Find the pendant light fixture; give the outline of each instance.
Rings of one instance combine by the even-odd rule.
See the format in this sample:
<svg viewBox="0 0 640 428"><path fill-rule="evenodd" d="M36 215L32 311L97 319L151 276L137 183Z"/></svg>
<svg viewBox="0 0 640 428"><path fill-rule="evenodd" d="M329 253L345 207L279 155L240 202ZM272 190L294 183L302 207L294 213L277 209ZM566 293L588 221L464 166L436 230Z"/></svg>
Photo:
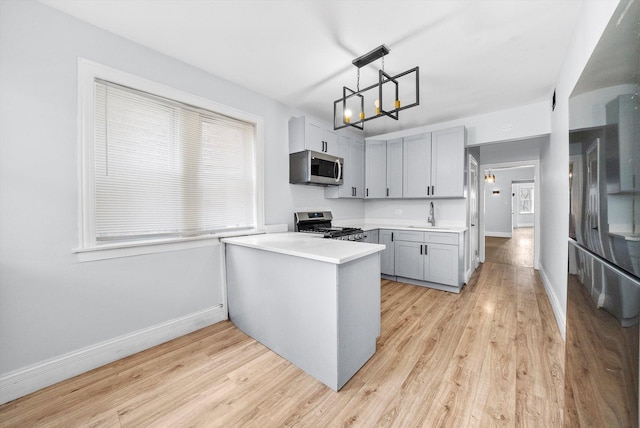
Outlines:
<svg viewBox="0 0 640 428"><path fill-rule="evenodd" d="M485 182L490 183L494 183L496 182L496 178L495 175L492 175L490 170L489 169L488 174L485 174Z"/></svg>
<svg viewBox="0 0 640 428"><path fill-rule="evenodd" d="M343 86L343 96L334 102L334 130L351 126L360 129L364 129L364 122L380 117L390 117L397 120L399 111L419 105L419 66L393 76L387 74L384 70L384 57L391 51L386 45L382 45L353 60L353 65L357 67L357 82L355 91ZM360 69L378 59L382 59L382 66L378 73L378 82L360 90ZM399 82L401 78L410 78L412 75L415 79L415 96L407 98L413 101L401 107ZM354 110L356 113L354 118Z"/></svg>

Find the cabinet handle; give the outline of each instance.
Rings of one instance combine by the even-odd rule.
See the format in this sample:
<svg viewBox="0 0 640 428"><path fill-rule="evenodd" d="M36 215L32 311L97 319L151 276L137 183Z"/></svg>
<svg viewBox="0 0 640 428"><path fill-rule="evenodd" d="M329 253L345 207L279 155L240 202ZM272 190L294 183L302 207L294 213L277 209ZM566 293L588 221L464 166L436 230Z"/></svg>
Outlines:
<svg viewBox="0 0 640 428"><path fill-rule="evenodd" d="M424 246L420 245L420 255L422 255L423 251L423 247Z"/></svg>
<svg viewBox="0 0 640 428"><path fill-rule="evenodd" d="M387 187L386 191L386 195L388 198L389 194L389 190Z"/></svg>
<svg viewBox="0 0 640 428"><path fill-rule="evenodd" d="M427 195L430 196L430 186L427 186Z"/></svg>
<svg viewBox="0 0 640 428"><path fill-rule="evenodd" d="M434 185L432 185L431 188L431 194L432 196L436 194L435 193Z"/></svg>
<svg viewBox="0 0 640 428"><path fill-rule="evenodd" d="M368 188L366 188L366 197L368 197Z"/></svg>
<svg viewBox="0 0 640 428"><path fill-rule="evenodd" d="M394 239L394 232L392 232L391 236L391 240L393 243Z"/></svg>
<svg viewBox="0 0 640 428"><path fill-rule="evenodd" d="M428 255L428 247L425 243L424 248L424 254L425 256Z"/></svg>

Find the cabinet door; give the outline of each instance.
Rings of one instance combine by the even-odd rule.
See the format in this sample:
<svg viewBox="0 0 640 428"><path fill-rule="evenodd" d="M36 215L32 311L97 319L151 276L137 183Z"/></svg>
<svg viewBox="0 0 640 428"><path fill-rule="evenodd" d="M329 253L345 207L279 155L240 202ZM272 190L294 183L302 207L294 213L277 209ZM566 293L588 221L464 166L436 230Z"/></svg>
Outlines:
<svg viewBox="0 0 640 428"><path fill-rule="evenodd" d="M431 165L431 181L432 189L431 196L440 197L464 197L464 159L465 137L465 128L461 126L439 131L432 132Z"/></svg>
<svg viewBox="0 0 640 428"><path fill-rule="evenodd" d="M375 230L365 231L364 233L364 237L363 241L367 243L371 243L378 244L379 240L379 233L377 229Z"/></svg>
<svg viewBox="0 0 640 428"><path fill-rule="evenodd" d="M343 184L339 186L329 186L325 187L325 198L364 198L364 142L358 141L344 135L339 135L339 151L338 156L342 157L344 161L342 170L343 174Z"/></svg>
<svg viewBox="0 0 640 428"><path fill-rule="evenodd" d="M393 239L393 230L383 230L379 230L379 241L378 243L386 246L386 249L381 253L380 262L380 269L382 274L391 275L395 275L395 251Z"/></svg>
<svg viewBox="0 0 640 428"><path fill-rule="evenodd" d="M386 198L386 184L387 180L386 175L386 141L367 141L365 147L365 198Z"/></svg>
<svg viewBox="0 0 640 428"><path fill-rule="evenodd" d="M324 150L323 125L318 122L308 119L306 125L306 149L315 151L319 152L323 152Z"/></svg>
<svg viewBox="0 0 640 428"><path fill-rule="evenodd" d="M388 140L386 146L387 151L386 160L386 170L387 178L386 186L387 188L385 196L391 198L402 198L402 171L403 167L402 162L403 161L402 156L402 138L392 140Z"/></svg>
<svg viewBox="0 0 640 428"><path fill-rule="evenodd" d="M354 181L352 164L353 160L351 156L351 138L341 135L339 138L339 156L344 159L342 174L343 172L343 183L338 190L340 198L349 198L354 197Z"/></svg>
<svg viewBox="0 0 640 428"><path fill-rule="evenodd" d="M395 240L395 275L418 280L423 280L424 265L425 261L424 250L424 244L416 242L404 241Z"/></svg>
<svg viewBox="0 0 640 428"><path fill-rule="evenodd" d="M403 143L403 187L402 189L404 198L421 198L430 196L431 174L431 133L425 133L409 137L404 138Z"/></svg>
<svg viewBox="0 0 640 428"><path fill-rule="evenodd" d="M365 185L364 166L365 159L364 158L365 153L364 142L354 139L352 139L350 143L350 151L349 151L351 160L350 165L352 182L355 189L354 194L354 198L364 198Z"/></svg>
<svg viewBox="0 0 640 428"><path fill-rule="evenodd" d="M425 264L424 269L424 280L449 285L458 286L458 245L434 244L425 244L426 248Z"/></svg>
<svg viewBox="0 0 640 428"><path fill-rule="evenodd" d="M334 155L338 155L339 151L339 140L337 132L325 126L323 135L325 144L324 151L326 153Z"/></svg>

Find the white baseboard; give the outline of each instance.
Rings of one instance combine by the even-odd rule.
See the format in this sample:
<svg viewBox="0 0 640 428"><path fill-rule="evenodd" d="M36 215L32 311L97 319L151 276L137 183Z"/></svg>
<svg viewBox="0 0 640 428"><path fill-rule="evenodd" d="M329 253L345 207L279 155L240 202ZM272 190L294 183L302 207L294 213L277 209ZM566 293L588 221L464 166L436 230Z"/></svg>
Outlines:
<svg viewBox="0 0 640 428"><path fill-rule="evenodd" d="M497 237L510 238L512 237L512 233L506 232L495 232L485 231L485 237L489 236L490 237Z"/></svg>
<svg viewBox="0 0 640 428"><path fill-rule="evenodd" d="M223 305L219 305L122 336L62 355L0 376L0 405L61 381L176 338L220 321L227 319L226 310Z"/></svg>
<svg viewBox="0 0 640 428"><path fill-rule="evenodd" d="M566 313L565 308L560 305L558 298L546 274L542 265L540 265L540 269L538 271L543 284L552 307L555 316L556 322L560 332L564 341L566 338Z"/></svg>

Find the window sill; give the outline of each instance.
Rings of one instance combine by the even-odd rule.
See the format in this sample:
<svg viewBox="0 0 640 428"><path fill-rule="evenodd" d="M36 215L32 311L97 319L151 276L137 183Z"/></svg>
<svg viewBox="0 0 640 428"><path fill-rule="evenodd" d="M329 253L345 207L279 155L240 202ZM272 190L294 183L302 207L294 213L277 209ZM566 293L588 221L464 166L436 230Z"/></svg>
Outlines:
<svg viewBox="0 0 640 428"><path fill-rule="evenodd" d="M123 243L123 242L103 244L99 246L83 248L76 248L72 251L76 253L80 262L86 262L141 255L183 250L195 248L218 246L221 238L265 233L263 231L253 230L255 231L247 231L231 233L218 234L214 236L205 236L188 238L140 241Z"/></svg>

